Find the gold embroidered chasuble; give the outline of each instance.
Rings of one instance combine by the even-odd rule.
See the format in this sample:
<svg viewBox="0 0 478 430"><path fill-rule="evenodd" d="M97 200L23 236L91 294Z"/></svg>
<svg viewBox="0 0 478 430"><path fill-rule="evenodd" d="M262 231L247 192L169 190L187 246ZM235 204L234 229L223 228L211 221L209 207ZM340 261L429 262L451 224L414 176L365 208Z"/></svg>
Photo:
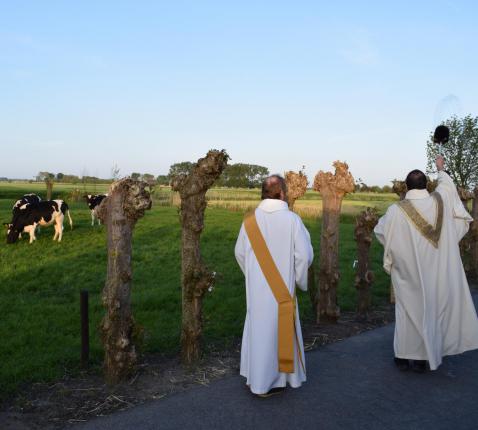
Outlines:
<svg viewBox="0 0 478 430"><path fill-rule="evenodd" d="M435 200L437 207L437 214L435 224L434 226L428 223L414 206L410 200L406 199L399 202L398 205L417 229L436 249L438 245L441 233L443 222L443 201L441 196L437 191L430 194Z"/></svg>
<svg viewBox="0 0 478 430"><path fill-rule="evenodd" d="M459 242L469 229L469 225L472 220L461 201L451 178L444 172L439 172L436 193L431 195L425 190L410 190L405 201L390 206L385 214L379 221L374 230L377 238L384 246L383 267L390 274L396 294L396 314L394 340L394 353L396 357L414 360L428 360L431 371L437 369L444 356L458 354L478 347L478 320L461 259L459 247Z"/></svg>

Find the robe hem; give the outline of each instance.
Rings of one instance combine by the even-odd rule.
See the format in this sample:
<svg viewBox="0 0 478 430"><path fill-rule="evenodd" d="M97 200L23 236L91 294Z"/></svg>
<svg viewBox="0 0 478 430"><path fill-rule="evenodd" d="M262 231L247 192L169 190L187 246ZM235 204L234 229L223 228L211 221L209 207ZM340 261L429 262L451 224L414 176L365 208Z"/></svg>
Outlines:
<svg viewBox="0 0 478 430"><path fill-rule="evenodd" d="M300 388L302 385L302 383L307 382L305 378L301 381L297 383L292 383L291 381L279 382L273 384L267 388L260 388L254 387L249 383L248 378L247 376L241 373L242 378L243 376L247 380L246 384L250 390L253 394L264 394L268 393L271 389L278 388L284 388L288 386L292 388Z"/></svg>
<svg viewBox="0 0 478 430"><path fill-rule="evenodd" d="M468 346L456 352L452 352L442 355L440 359L433 368L430 365L430 370L434 371L438 369L438 368L442 363L442 359L445 357L459 355L464 353L470 351L478 349L478 345L474 346ZM429 362L430 364L430 362L428 357L418 356L411 354L399 354L395 353L395 357L403 359L414 360L425 360Z"/></svg>

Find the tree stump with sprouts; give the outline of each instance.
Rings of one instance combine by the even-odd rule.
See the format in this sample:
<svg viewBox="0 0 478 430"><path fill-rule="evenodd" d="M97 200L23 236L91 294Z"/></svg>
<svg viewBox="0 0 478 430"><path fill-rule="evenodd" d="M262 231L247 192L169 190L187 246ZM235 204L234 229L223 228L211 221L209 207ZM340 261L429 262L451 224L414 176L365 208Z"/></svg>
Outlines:
<svg viewBox="0 0 478 430"><path fill-rule="evenodd" d="M293 211L294 207L295 201L304 195L307 190L308 180L306 175L301 170L297 173L293 171L289 171L285 173L285 179L287 186L287 194L289 209ZM312 304L312 308L315 312L318 298L317 295L317 286L315 280L315 267L313 261L308 270L308 290L310 298Z"/></svg>
<svg viewBox="0 0 478 430"><path fill-rule="evenodd" d="M182 288L182 316L181 349L182 360L186 364L193 364L200 356L200 343L202 331L202 307L203 297L214 282L215 273L208 270L202 261L200 251L200 236L204 226L204 214L207 204L205 195L207 191L219 177L225 168L229 157L225 151L210 150L204 158L200 158L190 173L176 176L172 179L171 184L173 191L178 191L181 199L180 208L180 220L182 228L182 272L181 276Z"/></svg>
<svg viewBox="0 0 478 430"><path fill-rule="evenodd" d="M457 190L459 197L463 204L466 209L468 210L468 201L474 198L474 193L471 192L466 189L459 186L458 185Z"/></svg>
<svg viewBox="0 0 478 430"><path fill-rule="evenodd" d="M376 210L372 208L368 208L356 218L355 235L355 239L357 243L357 256L358 261L355 282L355 286L358 292L357 311L357 315L358 319L363 320L367 319L371 303L370 290L374 277L373 273L369 267L369 252L373 237L373 230L378 222L378 215Z"/></svg>
<svg viewBox="0 0 478 430"><path fill-rule="evenodd" d="M348 169L348 165L344 162L336 161L332 164L335 168L335 173L319 171L314 180L313 188L322 194L323 207L319 265L319 293L318 307L316 310L317 322L336 322L340 315L340 309L337 302L337 289L340 275L338 266L339 246L339 224L341 207L343 198L346 194L354 191L355 185L354 179Z"/></svg>
<svg viewBox="0 0 478 430"><path fill-rule="evenodd" d="M104 367L105 377L108 383L115 384L130 376L137 360L137 355L134 342L135 334L139 332L132 315L131 304L132 268L131 264L132 246L132 233L137 220L143 216L146 210L151 208L152 201L145 182L126 178L112 184L107 198L102 201L98 211L98 216L107 227L107 243L108 255L107 276L105 286L103 290L102 299L106 312L100 327L105 352Z"/></svg>
<svg viewBox="0 0 478 430"><path fill-rule="evenodd" d="M287 186L287 194L289 209L292 211L296 200L303 196L306 193L307 189L308 180L306 175L301 171L298 173L291 171L285 172L285 179Z"/></svg>
<svg viewBox="0 0 478 430"><path fill-rule="evenodd" d="M473 221L470 227L471 245L471 273L475 280L478 280L478 186L474 188L473 194L474 196L472 205L471 216L473 217Z"/></svg>
<svg viewBox="0 0 478 430"><path fill-rule="evenodd" d="M399 196L400 200L402 200L404 199L407 192L407 187L405 182L404 181L394 180L392 181L393 185L392 188L395 193Z"/></svg>
<svg viewBox="0 0 478 430"><path fill-rule="evenodd" d="M54 183L52 179L50 178L46 178L45 181L47 191L46 196L46 200L52 200L52 194Z"/></svg>
<svg viewBox="0 0 478 430"><path fill-rule="evenodd" d="M474 275L473 253L473 246L474 227L473 223L470 227L470 229L461 240L459 244L460 252L464 268L467 275ZM468 204L471 199L474 205L474 193L469 191L468 190L458 186L457 189L459 197L467 211L469 210Z"/></svg>

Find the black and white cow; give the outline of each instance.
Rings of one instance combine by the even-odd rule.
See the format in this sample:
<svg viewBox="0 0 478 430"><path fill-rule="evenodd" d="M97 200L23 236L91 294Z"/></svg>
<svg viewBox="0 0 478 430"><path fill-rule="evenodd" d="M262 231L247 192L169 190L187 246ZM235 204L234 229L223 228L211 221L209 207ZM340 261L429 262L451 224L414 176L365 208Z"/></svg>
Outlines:
<svg viewBox="0 0 478 430"><path fill-rule="evenodd" d="M41 199L37 194L29 193L31 194L26 194L16 201L12 208L12 219L15 219L16 216L23 211L31 204L35 204L40 203ZM4 223L8 230L12 223ZM18 237L21 238L21 233Z"/></svg>
<svg viewBox="0 0 478 430"><path fill-rule="evenodd" d="M105 194L93 195L89 194L85 196L85 198L88 206L91 212L91 225L94 226L95 218L98 220L98 225L102 224L98 216L98 208L102 201L109 195Z"/></svg>
<svg viewBox="0 0 478 430"><path fill-rule="evenodd" d="M30 194L26 194L22 196L23 197L16 201L12 208L14 217L17 211L24 209L27 205L40 203L41 199L38 195L31 193Z"/></svg>
<svg viewBox="0 0 478 430"><path fill-rule="evenodd" d="M30 234L30 243L36 240L35 233L36 226L43 226L54 225L55 232L53 240L61 241L63 232L63 222L66 213L68 216L71 229L72 227L72 220L69 211L68 205L62 200L52 200L48 201L41 201L37 203L28 205L17 213L12 220L8 227L7 239L7 243L11 244L16 242L23 231Z"/></svg>

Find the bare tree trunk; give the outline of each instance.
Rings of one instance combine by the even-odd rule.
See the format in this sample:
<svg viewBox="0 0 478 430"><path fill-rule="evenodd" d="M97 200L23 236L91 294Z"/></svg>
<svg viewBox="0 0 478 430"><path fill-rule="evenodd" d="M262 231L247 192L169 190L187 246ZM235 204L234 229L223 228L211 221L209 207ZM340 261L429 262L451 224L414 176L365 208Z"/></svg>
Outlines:
<svg viewBox="0 0 478 430"><path fill-rule="evenodd" d="M50 200L52 199L52 195L53 185L54 184L52 180L48 178L45 182L46 182L47 193L46 196L46 200Z"/></svg>
<svg viewBox="0 0 478 430"><path fill-rule="evenodd" d="M407 192L407 188L405 183L404 181L394 180L392 181L393 185L392 190L399 196L400 200L403 200L404 199Z"/></svg>
<svg viewBox="0 0 478 430"><path fill-rule="evenodd" d="M135 325L131 310L131 302L130 298L132 274L131 260L132 248L132 234L136 221L144 215L145 210L150 209L151 205L150 195L145 189L147 183L127 178L112 184L107 198L103 200L98 211L99 218L107 225L107 240L108 258L107 277L102 298L106 311L100 327L105 352L104 369L107 382L113 384L117 383L129 376L134 368L137 358L134 342L134 334L139 330Z"/></svg>
<svg viewBox="0 0 478 430"><path fill-rule="evenodd" d="M339 246L339 226L341 206L343 198L346 194L354 191L355 185L354 179L348 170L348 164L337 161L334 162L335 174L321 171L316 175L314 182L314 189L320 192L322 196L323 206L319 267L319 288L320 292L318 306L316 310L317 322L336 322L340 315L340 311L337 300L337 288L340 276L338 264Z"/></svg>
<svg viewBox="0 0 478 430"><path fill-rule="evenodd" d="M200 343L202 332L202 303L204 295L213 282L215 273L209 271L202 262L200 251L200 236L204 226L204 214L207 204L205 197L206 192L219 177L226 166L229 157L225 151L210 150L204 158L199 159L192 171L187 175L180 175L172 179L172 189L179 192L181 198L180 217L182 228L182 317L181 350L183 363L191 364L200 357Z"/></svg>
<svg viewBox="0 0 478 430"><path fill-rule="evenodd" d="M301 170L297 173L293 171L289 171L285 173L285 179L287 186L287 197L289 208L293 212L295 201L304 195L307 190L308 180L306 175ZM317 288L315 277L315 266L313 261L308 270L308 289L313 311L314 311L315 313L318 299Z"/></svg>
<svg viewBox="0 0 478 430"><path fill-rule="evenodd" d="M478 186L476 186L473 193L474 195L472 206L471 214L473 218L473 221L470 227L471 243L471 258L472 274L476 281L478 278Z"/></svg>
<svg viewBox="0 0 478 430"><path fill-rule="evenodd" d="M307 189L308 180L306 175L301 171L298 173L291 171L285 172L285 179L287 186L287 195L289 207L292 211L296 200L303 196L306 193Z"/></svg>
<svg viewBox="0 0 478 430"><path fill-rule="evenodd" d="M318 290L316 281L315 270L315 263L314 260L308 270L308 290L313 312L316 313L317 311L318 301L319 299L318 294Z"/></svg>
<svg viewBox="0 0 478 430"><path fill-rule="evenodd" d="M358 265L355 280L355 286L358 292L357 313L358 319L365 320L367 319L371 303L370 288L374 278L373 272L369 268L369 252L372 241L373 230L378 222L378 217L376 209L368 208L356 218L355 237L357 243Z"/></svg>
<svg viewBox="0 0 478 430"><path fill-rule="evenodd" d="M319 269L319 278L318 282L320 291L319 296L318 322L336 322L340 315L340 311L337 298L337 289L340 276L338 263L339 241L339 226L341 203L341 199L336 198L334 194L322 193L323 201L322 228L321 235Z"/></svg>
<svg viewBox="0 0 478 430"><path fill-rule="evenodd" d="M459 244L460 252L465 272L469 276L474 275L473 262L473 224L470 229L461 240ZM458 194L466 210L469 212L468 201L474 199L474 194L471 192L461 187L457 187Z"/></svg>

